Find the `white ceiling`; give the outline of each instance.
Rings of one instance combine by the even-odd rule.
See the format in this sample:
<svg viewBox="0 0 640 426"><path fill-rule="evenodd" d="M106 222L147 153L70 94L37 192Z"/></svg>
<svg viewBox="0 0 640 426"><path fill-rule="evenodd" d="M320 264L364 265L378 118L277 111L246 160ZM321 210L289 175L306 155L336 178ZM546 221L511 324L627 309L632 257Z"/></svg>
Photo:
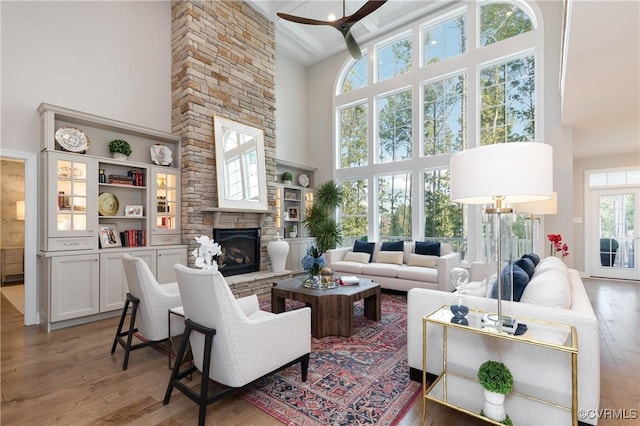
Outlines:
<svg viewBox="0 0 640 426"><path fill-rule="evenodd" d="M562 124L576 127L578 131L596 129L604 124L619 123L637 127L640 120L640 3L636 0L572 0L568 26L569 30L564 75L565 82L562 111ZM326 20L330 12L341 18L343 3L339 0L300 0L292 1L270 0L248 0L254 7L276 23L276 44L290 57L307 66L346 50L346 45L342 36L334 27L303 25L286 21L277 17L277 12L321 20ZM427 14L446 8L460 0L437 0L425 1L391 0L352 27L352 33L357 42L361 44ZM601 144L599 137L590 142L586 141L574 146L574 157L639 151L640 140L611 140L609 144ZM365 0L346 0L345 5L346 15L351 15L364 4Z"/></svg>

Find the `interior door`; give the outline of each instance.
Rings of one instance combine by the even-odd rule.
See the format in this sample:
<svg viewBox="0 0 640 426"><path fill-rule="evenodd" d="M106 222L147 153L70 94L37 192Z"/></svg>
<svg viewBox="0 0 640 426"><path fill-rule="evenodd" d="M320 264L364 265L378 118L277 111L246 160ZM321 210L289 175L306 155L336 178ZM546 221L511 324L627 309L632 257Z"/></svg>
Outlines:
<svg viewBox="0 0 640 426"><path fill-rule="evenodd" d="M640 188L636 187L629 188L614 188L592 189L590 195L590 206L592 217L590 235L587 240L590 245L590 257L591 275L597 277L640 280L640 275L638 250L640 249Z"/></svg>

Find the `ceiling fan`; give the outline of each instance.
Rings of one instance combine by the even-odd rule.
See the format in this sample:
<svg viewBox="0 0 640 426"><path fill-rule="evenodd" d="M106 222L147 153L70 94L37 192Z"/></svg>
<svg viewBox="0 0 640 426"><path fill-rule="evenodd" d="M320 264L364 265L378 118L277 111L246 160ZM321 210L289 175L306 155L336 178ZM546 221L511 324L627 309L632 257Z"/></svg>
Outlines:
<svg viewBox="0 0 640 426"><path fill-rule="evenodd" d="M369 0L359 9L353 14L349 16L345 16L346 11L345 6L346 0L343 0L343 17L332 21L325 21L291 15L279 12L276 14L281 18L296 23L312 25L325 25L333 27L340 31L344 38L348 49L351 55L355 59L361 58L361 51L356 41L351 34L351 27L356 23L382 6L388 0L377 1Z"/></svg>

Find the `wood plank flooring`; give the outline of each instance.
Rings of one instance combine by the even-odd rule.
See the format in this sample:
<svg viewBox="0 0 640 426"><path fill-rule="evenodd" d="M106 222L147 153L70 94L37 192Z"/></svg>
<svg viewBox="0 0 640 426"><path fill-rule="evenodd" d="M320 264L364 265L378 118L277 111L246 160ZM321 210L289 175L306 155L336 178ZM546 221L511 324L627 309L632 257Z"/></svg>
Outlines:
<svg viewBox="0 0 640 426"><path fill-rule="evenodd" d="M132 353L127 371L122 371L123 350L119 347L114 355L109 354L117 323L116 318L47 333L36 326L23 327L23 316L3 296L0 304L1 322L0 344L1 348L0 369L1 382L0 425L126 425L197 425L198 406L175 389L169 405L163 406L162 401L170 373L165 356L150 347ZM585 285L601 326L601 408L632 410L640 408L640 347L638 327L640 323L640 283L584 279ZM208 406L207 425L277 425L282 424L235 395ZM481 421L430 402L425 425L449 426L484 425ZM398 423L403 426L419 425L423 403L419 400ZM640 424L640 420L601 419L599 426L629 426ZM200 377L194 377L194 385Z"/></svg>

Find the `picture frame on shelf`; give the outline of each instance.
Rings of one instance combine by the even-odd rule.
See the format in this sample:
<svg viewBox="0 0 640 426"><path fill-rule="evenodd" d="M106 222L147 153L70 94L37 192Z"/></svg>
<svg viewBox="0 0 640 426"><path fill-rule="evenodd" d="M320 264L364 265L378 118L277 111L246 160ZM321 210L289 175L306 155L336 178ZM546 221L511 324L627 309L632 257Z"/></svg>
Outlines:
<svg viewBox="0 0 640 426"><path fill-rule="evenodd" d="M288 207L287 211L289 218L289 220L299 220L299 211L297 207Z"/></svg>
<svg viewBox="0 0 640 426"><path fill-rule="evenodd" d="M120 247L122 246L120 237L120 233L117 225L113 223L104 223L99 225L99 239L101 248Z"/></svg>
<svg viewBox="0 0 640 426"><path fill-rule="evenodd" d="M143 206L141 205L126 205L124 211L126 217L143 217Z"/></svg>

